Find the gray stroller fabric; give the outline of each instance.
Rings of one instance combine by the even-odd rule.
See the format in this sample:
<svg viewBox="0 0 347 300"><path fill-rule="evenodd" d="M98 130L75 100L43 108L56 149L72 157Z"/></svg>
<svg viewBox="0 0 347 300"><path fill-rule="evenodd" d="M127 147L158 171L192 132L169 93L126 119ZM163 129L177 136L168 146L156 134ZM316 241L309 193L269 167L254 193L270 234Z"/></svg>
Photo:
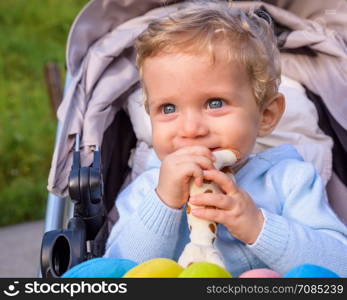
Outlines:
<svg viewBox="0 0 347 300"><path fill-rule="evenodd" d="M121 105L117 99L140 79L134 63L134 53L130 48L139 34L144 30L152 19L168 14L175 10L175 6L154 9L142 16L126 22L107 33L89 46L88 50L81 61L79 55L74 49L74 45L70 47L74 56L73 64L68 64L68 71L72 79L65 96L58 110L58 118L62 125L61 133L57 140L48 181L48 190L60 197L67 197L68 178L72 162L72 153L75 141L73 136L77 133L82 134L81 145L81 165L86 166L91 165L93 149L89 146L101 145L104 132L113 120ZM79 44L79 35L76 35L76 42L70 34L69 42ZM81 44L85 44L84 36ZM122 51L129 48L131 51ZM78 68L77 66L79 61L81 62ZM93 7L89 5L86 9Z"/></svg>
<svg viewBox="0 0 347 300"><path fill-rule="evenodd" d="M135 64L135 54L132 47L136 38L147 26L151 20L171 13L177 10L180 4L162 5L162 1L118 0L94 0L89 3L76 20L70 32L67 50L67 62L68 72L71 76L71 81L58 112L58 118L63 126L55 148L48 183L48 190L61 197L67 196L68 177L71 167L75 133L82 134L81 147L81 160L83 167L92 163L92 146L101 145L104 133L121 107L124 99L122 96L138 82L138 74ZM331 114L346 131L347 128L347 103L345 99L347 92L347 49L342 35L335 31L347 26L347 20L340 18L329 28L311 20L305 20L288 11L267 3L241 1L233 4L247 10L263 6L271 15L275 22L286 28L280 36L282 54L282 73L300 83L316 94L320 96ZM312 55L293 53L296 48L310 49ZM298 8L303 1L295 0L294 9L300 12ZM279 4L286 8L288 1L278 0ZM315 11L319 11L319 2L315 2ZM341 7L347 11L345 3ZM335 3L345 2L341 0Z"/></svg>
<svg viewBox="0 0 347 300"><path fill-rule="evenodd" d="M265 0L264 2L271 4L284 9L303 19L307 19L316 23L320 24L323 28L327 28L331 30L336 31L341 37L342 35L344 41L347 41L346 19L347 11L347 5L346 1L336 0L331 0L327 1L323 0L307 0L303 1L297 0Z"/></svg>

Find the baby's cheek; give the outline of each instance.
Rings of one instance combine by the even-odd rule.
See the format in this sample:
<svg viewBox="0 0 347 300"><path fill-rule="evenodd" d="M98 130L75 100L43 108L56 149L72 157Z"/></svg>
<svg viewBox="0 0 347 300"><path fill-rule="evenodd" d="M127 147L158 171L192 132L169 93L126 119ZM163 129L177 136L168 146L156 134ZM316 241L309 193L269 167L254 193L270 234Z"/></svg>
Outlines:
<svg viewBox="0 0 347 300"><path fill-rule="evenodd" d="M237 135L235 142L236 143L235 147L240 153L242 157L248 156L251 152L254 146L256 140L257 134L256 136L256 131L253 127L249 127L245 126L244 128L240 129Z"/></svg>
<svg viewBox="0 0 347 300"><path fill-rule="evenodd" d="M173 152L172 145L165 135L165 134L158 132L153 131L152 135L152 139L153 147L159 159L162 160L168 155Z"/></svg>

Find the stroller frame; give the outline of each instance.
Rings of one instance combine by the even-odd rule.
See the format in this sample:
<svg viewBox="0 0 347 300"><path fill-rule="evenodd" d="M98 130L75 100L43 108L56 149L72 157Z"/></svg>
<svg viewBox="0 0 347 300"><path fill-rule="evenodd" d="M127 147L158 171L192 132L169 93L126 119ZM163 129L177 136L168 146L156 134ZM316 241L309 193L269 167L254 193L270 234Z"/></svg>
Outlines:
<svg viewBox="0 0 347 300"><path fill-rule="evenodd" d="M76 134L76 146L73 155L73 164L69 179L69 195L74 203L73 210L73 216L69 221L66 229L51 231L45 234L43 241L41 258L42 260L41 266L42 266L41 272L47 277L56 277L62 275L70 265L74 265L84 260L101 254L97 248L93 248L93 242L104 221L104 206L102 202L103 190L103 182L101 172L101 165L100 152L98 148L94 150L94 160L91 167L81 167L80 162L80 137ZM52 250L49 248L53 244ZM70 253L70 249L75 249Z"/></svg>
<svg viewBox="0 0 347 300"><path fill-rule="evenodd" d="M42 242L41 251L41 276L45 278L58 277L75 265L89 259L102 256L104 252L105 243L108 235L108 226L107 213L112 207L112 201L118 193L129 171L127 163L130 156L130 150L136 145L136 137L127 114L122 110L117 113L113 122L105 132L103 146L99 149L94 149L94 163L89 167L80 167L79 138L78 134L76 137L75 150L73 154L73 164L69 178L69 198L61 198L49 193L46 217L45 231ZM112 134L113 138L111 143L106 142ZM120 152L114 145L122 145ZM104 162L104 169L100 163ZM103 178L106 178L105 184Z"/></svg>

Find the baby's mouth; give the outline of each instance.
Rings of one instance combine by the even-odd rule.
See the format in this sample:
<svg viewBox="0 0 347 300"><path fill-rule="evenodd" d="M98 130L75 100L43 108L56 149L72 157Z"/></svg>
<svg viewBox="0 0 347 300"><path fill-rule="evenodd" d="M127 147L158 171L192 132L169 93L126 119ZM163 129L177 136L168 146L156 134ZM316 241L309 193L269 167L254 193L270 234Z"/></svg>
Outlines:
<svg viewBox="0 0 347 300"><path fill-rule="evenodd" d="M216 151L218 151L224 149L220 147L216 147L214 148L209 148L211 152Z"/></svg>

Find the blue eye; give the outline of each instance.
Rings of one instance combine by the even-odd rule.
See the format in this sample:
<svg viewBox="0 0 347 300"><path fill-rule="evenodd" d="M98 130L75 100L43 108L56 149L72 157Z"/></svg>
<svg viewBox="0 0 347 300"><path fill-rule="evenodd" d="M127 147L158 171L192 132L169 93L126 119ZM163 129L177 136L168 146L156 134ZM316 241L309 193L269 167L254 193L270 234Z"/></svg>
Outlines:
<svg viewBox="0 0 347 300"><path fill-rule="evenodd" d="M162 107L162 111L164 114L168 114L173 113L176 111L175 105L171 104L164 104Z"/></svg>
<svg viewBox="0 0 347 300"><path fill-rule="evenodd" d="M208 107L211 109L217 109L222 107L224 103L225 102L221 99L215 98L214 99L210 99L208 102Z"/></svg>

